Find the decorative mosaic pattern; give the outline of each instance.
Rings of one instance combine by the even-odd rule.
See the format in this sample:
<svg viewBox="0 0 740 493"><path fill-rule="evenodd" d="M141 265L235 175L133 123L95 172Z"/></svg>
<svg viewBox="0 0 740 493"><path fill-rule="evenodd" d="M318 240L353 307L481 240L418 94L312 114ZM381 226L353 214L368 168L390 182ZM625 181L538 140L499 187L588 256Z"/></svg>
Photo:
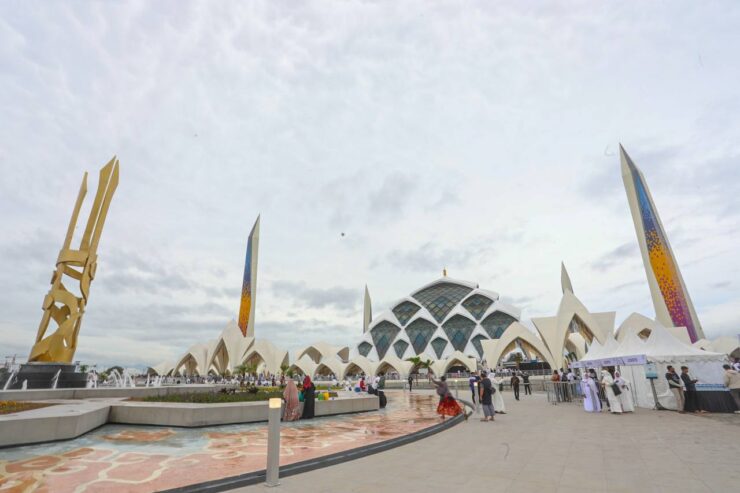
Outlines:
<svg viewBox="0 0 740 493"><path fill-rule="evenodd" d="M674 326L686 326L692 343L698 340L697 326L699 322L694 320L689 307L690 301L683 285L678 267L672 253L666 236L642 178L631 160L627 159L635 187L639 209L645 236L644 241L647 248L650 265L654 274L664 302Z"/></svg>
<svg viewBox="0 0 740 493"><path fill-rule="evenodd" d="M397 340L393 345L394 350L398 358L403 358L403 356L406 350L409 346L409 345L406 341L402 340Z"/></svg>
<svg viewBox="0 0 740 493"><path fill-rule="evenodd" d="M61 493L121 492L134 493L164 490L242 474L263 469L266 462L267 432L265 424L252 424L189 429L179 429L109 425L74 440L33 446L18 447L0 450L0 491L7 493L38 491ZM387 392L388 408L380 411L283 424L281 435L281 465L289 464L380 442L422 430L439 422L436 412L437 396Z"/></svg>
<svg viewBox="0 0 740 493"><path fill-rule="evenodd" d="M371 335L373 342L378 354L378 358L383 359L391 344L400 331L401 329L395 325L386 321L382 321L370 330Z"/></svg>
<svg viewBox="0 0 740 493"><path fill-rule="evenodd" d="M443 282L432 286L421 291L412 297L418 301L430 312L437 322L441 323L450 311L468 294L473 290L464 286Z"/></svg>
<svg viewBox="0 0 740 493"><path fill-rule="evenodd" d="M517 320L515 318L505 313L496 310L495 312L486 317L481 323L481 325L489 336L491 339L499 339L507 327Z"/></svg>
<svg viewBox="0 0 740 493"><path fill-rule="evenodd" d="M432 346L438 359L440 359L447 345L447 341L437 336L431 343Z"/></svg>
<svg viewBox="0 0 740 493"><path fill-rule="evenodd" d="M392 311L398 320L401 326L405 326L414 314L420 310L419 306L409 301L404 301L392 309Z"/></svg>
<svg viewBox="0 0 740 493"><path fill-rule="evenodd" d="M454 349L463 352L475 327L475 322L461 315L455 315L443 325L443 328Z"/></svg>
<svg viewBox="0 0 740 493"><path fill-rule="evenodd" d="M475 294L463 301L462 305L476 320L480 320L483 315L489 307L493 304L493 300L485 296L479 294Z"/></svg>
<svg viewBox="0 0 740 493"><path fill-rule="evenodd" d="M418 318L405 329L416 355L420 354L424 351L432 336L436 330L437 326L425 319Z"/></svg>

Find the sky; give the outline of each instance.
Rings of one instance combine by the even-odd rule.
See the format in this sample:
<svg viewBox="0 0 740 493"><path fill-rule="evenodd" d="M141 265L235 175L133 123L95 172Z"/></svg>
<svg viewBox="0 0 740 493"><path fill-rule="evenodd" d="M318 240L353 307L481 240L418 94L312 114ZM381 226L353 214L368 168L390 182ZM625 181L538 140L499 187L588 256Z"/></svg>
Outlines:
<svg viewBox="0 0 740 493"><path fill-rule="evenodd" d="M178 357L192 344L215 338L238 311L247 235L259 213L261 225L255 333L290 351L317 341L356 345L361 334L363 286L369 285L375 315L447 270L451 277L476 282L522 309L522 319L555 314L560 298L560 263L565 261L577 295L591 311L617 311L617 325L632 312L655 316L620 173L618 147L621 142L644 173L707 337L740 334L740 83L740 4L732 1L608 2L447 1L245 2L40 2L27 0L0 2L0 286L0 356L28 354L41 317L41 306L84 171L90 172L89 201L97 184L97 171L115 154L120 160L120 180L99 246L99 264L82 327L76 358L88 363L147 366Z"/></svg>

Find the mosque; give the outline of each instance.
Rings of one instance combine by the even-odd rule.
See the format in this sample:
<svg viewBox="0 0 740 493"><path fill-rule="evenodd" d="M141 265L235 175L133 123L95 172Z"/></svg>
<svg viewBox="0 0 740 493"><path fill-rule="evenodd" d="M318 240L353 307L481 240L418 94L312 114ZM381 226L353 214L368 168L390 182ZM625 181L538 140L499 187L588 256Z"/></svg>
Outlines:
<svg viewBox="0 0 740 493"><path fill-rule="evenodd" d="M219 336L209 341L191 346L177 361L159 363L152 368L161 375L231 375L240 364L254 365L261 372L277 374L288 369L307 375L333 375L339 379L361 374L392 373L403 379L423 365L439 376L453 370L474 371L481 367L495 367L514 351L521 352L523 360L554 368L562 368L584 356L594 340L603 346L612 335L619 342L632 332L645 339L657 326L664 327L678 339L704 350L740 356L740 347L734 338L724 337L709 342L705 337L643 175L620 145L622 174L656 314L655 320L637 313L630 314L615 331L615 312L591 312L575 295L572 283L565 266L561 265L562 297L555 315L522 321L520 309L502 301L497 292L480 287L477 283L443 276L393 303L391 308L373 317L369 290L365 288L362 333L357 343L348 348L319 341L295 352L293 356L265 339L255 338L254 322L259 236L259 217L250 233L247 249L239 319L228 323Z"/></svg>

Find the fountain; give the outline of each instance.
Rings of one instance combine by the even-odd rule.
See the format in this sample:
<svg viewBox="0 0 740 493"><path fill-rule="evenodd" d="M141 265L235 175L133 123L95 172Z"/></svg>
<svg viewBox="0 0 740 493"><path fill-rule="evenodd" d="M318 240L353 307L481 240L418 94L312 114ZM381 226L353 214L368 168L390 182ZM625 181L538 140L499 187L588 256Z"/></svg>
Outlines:
<svg viewBox="0 0 740 493"><path fill-rule="evenodd" d="M58 382L60 374L61 374L61 369L59 369L54 376L51 381L51 389L56 389L57 387Z"/></svg>
<svg viewBox="0 0 740 493"><path fill-rule="evenodd" d="M10 374L4 385L3 390L8 390L9 386L13 383L12 382L16 377L17 371L13 370Z"/></svg>

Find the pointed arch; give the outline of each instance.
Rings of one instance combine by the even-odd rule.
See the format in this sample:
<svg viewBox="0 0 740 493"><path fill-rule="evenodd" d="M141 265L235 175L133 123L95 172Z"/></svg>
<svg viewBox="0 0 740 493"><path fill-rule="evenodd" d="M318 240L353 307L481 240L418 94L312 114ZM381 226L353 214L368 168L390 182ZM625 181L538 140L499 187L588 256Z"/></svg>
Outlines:
<svg viewBox="0 0 740 493"><path fill-rule="evenodd" d="M544 343L539 339L529 330L519 322L515 322L510 325L501 337L502 338L481 341L486 361L489 367L493 368L497 366L501 358L517 347L521 347L528 355L534 353L543 360L549 363L552 368L555 368L555 360Z"/></svg>

